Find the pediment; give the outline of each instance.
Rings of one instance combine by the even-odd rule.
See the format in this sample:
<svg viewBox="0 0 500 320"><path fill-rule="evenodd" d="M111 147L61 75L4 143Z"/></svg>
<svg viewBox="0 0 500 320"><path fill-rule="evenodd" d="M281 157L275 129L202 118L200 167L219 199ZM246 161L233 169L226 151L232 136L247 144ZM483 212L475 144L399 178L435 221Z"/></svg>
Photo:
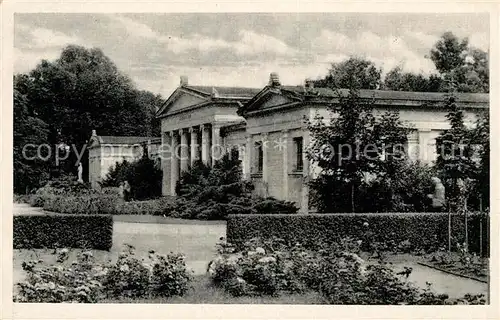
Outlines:
<svg viewBox="0 0 500 320"><path fill-rule="evenodd" d="M187 90L183 90L183 88L179 88L169 97L165 103L160 109L157 114L157 116L163 116L177 113L185 109L188 109L194 106L207 102L211 98L200 95Z"/></svg>
<svg viewBox="0 0 500 320"><path fill-rule="evenodd" d="M250 112L254 112L263 111L269 109L278 108L284 106L295 104L302 100L286 91L277 89L265 88L261 93L257 94L254 98L241 107L238 113L244 115Z"/></svg>

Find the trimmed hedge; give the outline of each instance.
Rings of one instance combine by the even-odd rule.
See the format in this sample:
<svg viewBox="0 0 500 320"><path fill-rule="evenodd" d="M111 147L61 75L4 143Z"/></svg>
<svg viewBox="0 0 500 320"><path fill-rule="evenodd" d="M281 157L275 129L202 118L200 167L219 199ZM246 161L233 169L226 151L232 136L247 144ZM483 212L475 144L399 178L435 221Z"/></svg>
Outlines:
<svg viewBox="0 0 500 320"><path fill-rule="evenodd" d="M80 196L50 196L45 199L43 207L47 211L70 214L100 214L123 215L168 215L171 210L169 204L172 199L165 198L143 201L137 201L125 202L120 198L112 195L108 195L98 194L100 195Z"/></svg>
<svg viewBox="0 0 500 320"><path fill-rule="evenodd" d="M448 213L374 213L368 214L356 213L354 214L271 214L249 215L230 215L227 220L227 238L230 243L240 245L249 240L257 237L267 239L275 237L283 239L292 244L298 242L309 248L316 248L318 244L335 242L342 238L347 237L362 240L368 244L378 242L385 244L389 250L394 249L400 244L404 242L410 251L422 250L429 252L448 246ZM478 214L471 214L468 219L469 248L473 252L479 252L479 222L482 216ZM452 246L464 242L464 215L452 214ZM483 255L489 255L489 221L483 213Z"/></svg>
<svg viewBox="0 0 500 320"><path fill-rule="evenodd" d="M52 214L32 214L28 215L18 215L13 217L13 249L69 248L81 248L103 250L109 251L112 246L113 222L112 216L108 215L74 215Z"/></svg>

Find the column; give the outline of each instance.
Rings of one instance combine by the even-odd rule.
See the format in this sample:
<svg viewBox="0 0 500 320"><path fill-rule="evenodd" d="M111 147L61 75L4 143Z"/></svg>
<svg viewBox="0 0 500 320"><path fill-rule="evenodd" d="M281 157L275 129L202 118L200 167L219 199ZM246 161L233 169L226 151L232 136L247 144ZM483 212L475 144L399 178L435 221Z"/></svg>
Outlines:
<svg viewBox="0 0 500 320"><path fill-rule="evenodd" d="M207 165L211 164L210 163L210 139L209 134L210 134L209 130L208 125L204 124L202 126L201 124L202 144L202 161Z"/></svg>
<svg viewBox="0 0 500 320"><path fill-rule="evenodd" d="M243 172L245 179L250 180L251 176L250 177L251 173L252 145L251 135L247 133L246 137L246 141L244 151L244 159Z"/></svg>
<svg viewBox="0 0 500 320"><path fill-rule="evenodd" d="M431 131L430 129L424 128L419 128L418 130L418 134L419 154L418 158L421 162L425 163L429 163L430 161L428 151L429 138Z"/></svg>
<svg viewBox="0 0 500 320"><path fill-rule="evenodd" d="M193 166L196 160L197 162L198 158L198 133L197 128L193 127L189 128L191 144L190 161L191 166Z"/></svg>
<svg viewBox="0 0 500 320"><path fill-rule="evenodd" d="M162 132L162 143L158 151L160 156L162 169L163 173L162 182L162 195L171 195L171 175L170 171L171 169L170 165L171 161L171 148L170 150L171 142L171 132Z"/></svg>
<svg viewBox="0 0 500 320"><path fill-rule="evenodd" d="M303 179L301 199L301 213L308 213L309 209L309 177L310 179L309 170L309 160L307 159L307 155L305 151L309 147L310 139L308 131L304 130L303 133L303 154L302 152L303 160Z"/></svg>
<svg viewBox="0 0 500 320"><path fill-rule="evenodd" d="M288 145L288 130L283 130L282 132L282 136L280 145L280 149L282 150L283 159L282 157L283 165L283 182L282 199L284 200L288 200L289 196L288 184L289 180L288 174L289 170L289 151L290 149Z"/></svg>
<svg viewBox="0 0 500 320"><path fill-rule="evenodd" d="M214 164L216 160L220 160L223 154L224 154L223 149L222 140L220 134L220 125L214 124L212 126L212 140L211 149L212 165Z"/></svg>
<svg viewBox="0 0 500 320"><path fill-rule="evenodd" d="M181 172L186 172L189 168L189 155L188 134L188 130L189 129L185 128L179 130L181 137L180 154L181 168Z"/></svg>
<svg viewBox="0 0 500 320"><path fill-rule="evenodd" d="M269 147L268 134L263 132L262 137L262 145L263 159L262 178L265 188L265 195L268 196L268 170L267 166L268 160L268 150L267 150Z"/></svg>
<svg viewBox="0 0 500 320"><path fill-rule="evenodd" d="M179 179L179 165L178 146L179 148L178 141L178 136L176 131L172 131L171 134L171 175L170 179L171 187L170 186L171 195L175 196L176 194L176 186L177 182Z"/></svg>

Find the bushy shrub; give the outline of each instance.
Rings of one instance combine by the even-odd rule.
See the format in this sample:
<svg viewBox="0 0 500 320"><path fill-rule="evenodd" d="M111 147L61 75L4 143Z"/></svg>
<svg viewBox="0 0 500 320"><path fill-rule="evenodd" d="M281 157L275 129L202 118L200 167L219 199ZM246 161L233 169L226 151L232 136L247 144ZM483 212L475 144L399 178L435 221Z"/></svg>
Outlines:
<svg viewBox="0 0 500 320"><path fill-rule="evenodd" d="M133 247L128 245L126 249L122 252L116 262L102 263L96 262L91 251L85 251L78 254L76 259L69 266L66 262L69 256L69 250L65 248L60 250L56 254L56 265L47 266L40 260L23 262L23 269L28 274L25 280L16 284L18 291L14 298L14 302L68 302L97 303L105 299L114 299L123 297L142 298L150 298L154 296L160 296L167 297L184 295L187 291L192 278L190 273L186 268L183 255L179 254L159 255L150 250L150 262L135 257Z"/></svg>
<svg viewBox="0 0 500 320"><path fill-rule="evenodd" d="M78 196L50 196L45 198L43 208L48 211L71 214L101 214L124 215L170 215L170 199L164 198L142 201L133 201L127 202L113 194L96 194L98 195Z"/></svg>
<svg viewBox="0 0 500 320"><path fill-rule="evenodd" d="M367 214L355 213L357 214L298 214L236 215L227 217L227 240L236 245L239 245L255 237L266 239L274 237L283 239L288 243L302 242L307 248L314 248L317 244L322 242L331 243L348 236L363 242L363 249L368 250L415 252L433 252L448 245L448 213L377 213ZM463 216L458 214L452 214L452 237L453 243L464 243L464 237ZM479 235L479 222L481 218L487 221L484 217L477 214L471 214L469 218L469 233ZM488 223L483 224L483 252L488 253ZM473 240L470 236L469 249L475 252L479 252L479 238Z"/></svg>
<svg viewBox="0 0 500 320"><path fill-rule="evenodd" d="M139 200L144 200L157 198L161 196L162 192L162 172L155 163L155 161L147 156L146 152L141 159L130 163L125 160L113 167L102 182L101 187L119 187L120 183L127 181L130 185L130 195L132 199Z"/></svg>
<svg viewBox="0 0 500 320"><path fill-rule="evenodd" d="M467 295L461 299L449 299L447 295L437 295L431 290L430 283L424 291L402 279L389 266L379 263L367 263L356 254L359 249L358 243L348 238L332 244L317 245L316 250L307 250L299 244L289 246L282 240L274 238L270 240L253 239L243 245L240 249L228 244L219 245L219 255L210 265L208 271L214 284L234 296L249 295L277 295L283 293L313 291L319 292L326 303L333 304L365 305L432 304L486 304L483 295Z"/></svg>
<svg viewBox="0 0 500 320"><path fill-rule="evenodd" d="M393 175L391 179L383 175L371 177L360 183L355 185L354 201L355 203L355 212L365 213L382 212L425 212L432 211L428 204L428 200L427 195L432 192L432 182L431 178L436 175L435 171L429 166L414 162L404 162L398 165L398 169ZM351 186L343 182L332 176L323 175L311 182L311 205L315 207L319 212L326 213L342 213L351 212Z"/></svg>
<svg viewBox="0 0 500 320"><path fill-rule="evenodd" d="M103 280L103 284L106 289L109 296L114 297L143 297L160 296L164 297L181 296L185 294L189 288L189 284L192 279L191 273L186 267L184 255L171 253L167 255L158 254L153 251L149 251L149 263L136 257L133 246L127 245L127 249L121 253L116 263L109 266L109 271Z"/></svg>
<svg viewBox="0 0 500 320"><path fill-rule="evenodd" d="M236 150L232 151L216 162L212 168L204 164L200 161L195 163L191 169L183 173L180 181L177 187L179 196L174 205L172 215L179 218L213 220L224 220L228 215L235 214L268 213L296 213L298 209L294 203L280 200L270 197L265 198L253 197L251 193L253 189L251 182L242 179L241 163L236 154Z"/></svg>
<svg viewBox="0 0 500 320"><path fill-rule="evenodd" d="M62 249L57 254L57 265L49 266L44 266L42 260L35 260L22 263L22 267L27 275L25 280L16 284L18 291L14 298L14 302L47 303L73 302L86 303L96 303L103 298L103 291L102 280L106 269L96 263L91 251L85 251L77 255L77 259L68 267L63 264L68 258L68 249Z"/></svg>
<svg viewBox="0 0 500 320"><path fill-rule="evenodd" d="M101 250L109 250L112 245L113 221L112 217L108 215L71 215L49 214L36 214L31 215L22 215L14 216L13 221L13 243L14 249L56 248L89 248Z"/></svg>

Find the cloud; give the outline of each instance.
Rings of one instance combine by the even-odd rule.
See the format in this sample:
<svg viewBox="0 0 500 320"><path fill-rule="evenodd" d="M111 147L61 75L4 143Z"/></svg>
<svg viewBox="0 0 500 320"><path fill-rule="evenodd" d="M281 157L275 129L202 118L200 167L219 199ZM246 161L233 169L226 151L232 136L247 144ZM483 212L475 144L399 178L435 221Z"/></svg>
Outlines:
<svg viewBox="0 0 500 320"><path fill-rule="evenodd" d="M24 33L29 35L29 39L25 39L24 46L28 48L36 49L47 48L61 48L69 44L78 44L83 43L81 39L77 37L68 35L62 32L54 30L43 28L30 28L29 26L21 25L16 26Z"/></svg>
<svg viewBox="0 0 500 320"><path fill-rule="evenodd" d="M487 34L483 33L473 33L469 38L469 42L471 47L474 47L480 49L484 51L488 51L489 49L489 38Z"/></svg>

